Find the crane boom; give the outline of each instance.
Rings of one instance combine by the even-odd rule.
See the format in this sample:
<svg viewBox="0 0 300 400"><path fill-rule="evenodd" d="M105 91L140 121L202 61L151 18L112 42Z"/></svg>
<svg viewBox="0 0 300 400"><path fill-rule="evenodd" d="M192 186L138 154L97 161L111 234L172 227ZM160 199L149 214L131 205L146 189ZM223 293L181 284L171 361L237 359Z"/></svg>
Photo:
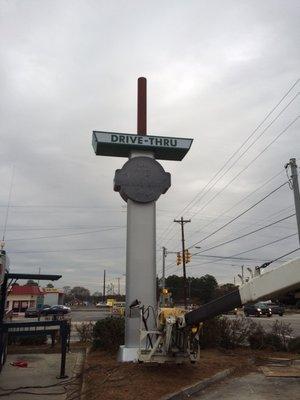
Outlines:
<svg viewBox="0 0 300 400"><path fill-rule="evenodd" d="M185 325L190 326L199 323L216 316L224 313L249 302L256 301L262 298L271 298L280 294L300 287L300 258L282 264L280 267L279 267L256 277L255 277L248 282L242 285L239 289L225 295L210 302L195 310L188 312L185 316Z"/></svg>

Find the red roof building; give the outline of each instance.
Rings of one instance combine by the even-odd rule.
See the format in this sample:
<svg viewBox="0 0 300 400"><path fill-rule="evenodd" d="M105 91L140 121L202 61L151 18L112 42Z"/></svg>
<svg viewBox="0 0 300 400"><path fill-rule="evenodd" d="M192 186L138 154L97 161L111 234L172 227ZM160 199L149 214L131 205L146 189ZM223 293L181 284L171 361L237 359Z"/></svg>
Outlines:
<svg viewBox="0 0 300 400"><path fill-rule="evenodd" d="M10 289L8 293L6 307L7 311L11 311L11 310L15 313L21 313L25 312L27 308L32 307L37 308L43 304L44 293L42 289L35 285L27 285L21 286L17 285L13 285Z"/></svg>
<svg viewBox="0 0 300 400"><path fill-rule="evenodd" d="M13 285L10 290L9 293L9 294L14 295L31 295L36 296L43 295L44 291L42 289L35 285L27 285L21 286L17 285Z"/></svg>

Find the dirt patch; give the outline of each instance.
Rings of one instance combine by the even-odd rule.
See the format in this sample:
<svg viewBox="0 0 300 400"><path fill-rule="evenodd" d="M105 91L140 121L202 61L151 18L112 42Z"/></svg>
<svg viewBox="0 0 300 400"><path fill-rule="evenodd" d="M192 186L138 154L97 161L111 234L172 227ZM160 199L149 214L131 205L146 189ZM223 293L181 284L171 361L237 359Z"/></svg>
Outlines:
<svg viewBox="0 0 300 400"><path fill-rule="evenodd" d="M115 355L110 355L103 351L98 351L92 352L88 355L84 380L85 380L84 398L91 400L135 400L139 399L148 400L153 400L158 399L165 395L173 393L202 379L210 377L216 373L228 368L236 368L236 374L244 374L257 369L252 361L253 357L253 352L242 350L231 352L223 352L216 350L202 350L201 355L200 362L194 365L190 364L179 365L169 364L151 364L118 363Z"/></svg>

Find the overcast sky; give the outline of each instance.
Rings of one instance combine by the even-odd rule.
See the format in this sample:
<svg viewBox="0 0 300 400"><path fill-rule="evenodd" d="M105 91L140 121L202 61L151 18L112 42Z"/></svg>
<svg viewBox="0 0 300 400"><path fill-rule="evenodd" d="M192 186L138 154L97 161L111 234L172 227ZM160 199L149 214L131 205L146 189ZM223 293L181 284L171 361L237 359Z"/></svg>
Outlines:
<svg viewBox="0 0 300 400"><path fill-rule="evenodd" d="M192 220L186 227L187 247L198 242L287 180L283 166L292 157L296 157L300 165L299 121L300 61L300 6L297 0L182 1L0 0L0 105L1 142L0 151L0 227L4 226L11 181L13 186L5 236L12 271L54 273L64 275L58 285L83 285L93 292L101 288L103 269L106 268L109 282L115 284L120 276L124 290L126 223L126 204L113 189L114 170L122 166L127 159L95 156L91 144L92 130L136 133L136 89L138 76L145 76L148 81L148 134L194 138L193 147L182 162L160 162L172 176L172 187L157 202L157 226L158 273L161 271L161 248L164 244L170 251L179 251L180 227L172 222L175 217L183 216ZM231 282L243 265L252 267L264 261L278 257L298 247L295 217L262 231L194 257L188 268L188 275L199 276L208 273L215 275L219 282ZM293 213L293 193L286 185L262 203L226 228L200 243L201 250L191 249L192 253L203 250L270 223ZM213 177L294 84L292 90L215 180L209 183ZM204 254L228 257L293 234L278 243L239 256L252 260L227 260L213 263ZM167 258L167 274L182 273L174 264L176 255L169 254ZM237 161L239 157L260 134L258 141ZM282 132L280 136L255 160L256 156ZM234 205L258 188L248 199ZM239 176L225 187L240 172Z"/></svg>

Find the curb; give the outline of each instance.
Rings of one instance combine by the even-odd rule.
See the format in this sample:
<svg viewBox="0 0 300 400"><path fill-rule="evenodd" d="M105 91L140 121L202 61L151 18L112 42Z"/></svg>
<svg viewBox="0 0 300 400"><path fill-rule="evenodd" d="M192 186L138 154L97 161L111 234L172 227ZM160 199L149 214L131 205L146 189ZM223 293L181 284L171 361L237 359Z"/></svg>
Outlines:
<svg viewBox="0 0 300 400"><path fill-rule="evenodd" d="M79 394L81 392L82 380L82 376L85 360L86 355L84 351L81 351L77 352L77 355L74 367L73 367L71 372L72 372L68 379L74 380L73 384L72 382L69 388L67 384L67 389L65 395L65 400L71 399L72 398L72 394L74 390L74 386L76 388L77 386Z"/></svg>
<svg viewBox="0 0 300 400"><path fill-rule="evenodd" d="M80 398L81 400L85 398L85 394L84 394L86 386L84 373L86 369L87 361L87 357L91 349L90 345L89 347L86 348L85 354L85 358L82 369L82 381L80 393Z"/></svg>
<svg viewBox="0 0 300 400"><path fill-rule="evenodd" d="M206 378L202 380L191 386L189 386L181 390L170 395L167 395L160 398L160 400L183 400L188 398L192 395L204 389L210 385L214 383L218 382L224 379L230 375L234 372L235 368L230 368L225 370L224 370L215 374L215 375L210 378Z"/></svg>

